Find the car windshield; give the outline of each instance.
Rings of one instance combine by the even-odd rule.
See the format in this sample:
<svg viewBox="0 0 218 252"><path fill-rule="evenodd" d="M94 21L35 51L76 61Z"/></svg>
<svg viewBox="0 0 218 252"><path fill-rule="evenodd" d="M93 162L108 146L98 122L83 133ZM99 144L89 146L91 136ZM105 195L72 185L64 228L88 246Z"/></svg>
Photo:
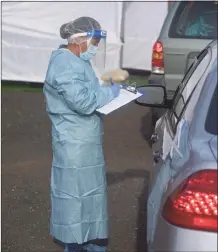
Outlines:
<svg viewBox="0 0 218 252"><path fill-rule="evenodd" d="M187 38L208 39L217 39L217 11L218 13L217 5L217 1L185 1L180 3L179 7L175 14L169 33L169 37L174 38Z"/></svg>

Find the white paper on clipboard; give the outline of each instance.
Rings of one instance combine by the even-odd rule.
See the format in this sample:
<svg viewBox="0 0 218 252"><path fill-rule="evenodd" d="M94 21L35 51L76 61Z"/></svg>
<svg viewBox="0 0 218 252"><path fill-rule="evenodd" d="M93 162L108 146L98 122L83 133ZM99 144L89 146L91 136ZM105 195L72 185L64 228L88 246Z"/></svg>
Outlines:
<svg viewBox="0 0 218 252"><path fill-rule="evenodd" d="M120 91L120 95L116 98L110 102L106 105L99 109L96 110L101 113L106 115L114 111L136 99L141 96L142 96L142 94L138 92L136 94L131 92L124 89L121 89Z"/></svg>

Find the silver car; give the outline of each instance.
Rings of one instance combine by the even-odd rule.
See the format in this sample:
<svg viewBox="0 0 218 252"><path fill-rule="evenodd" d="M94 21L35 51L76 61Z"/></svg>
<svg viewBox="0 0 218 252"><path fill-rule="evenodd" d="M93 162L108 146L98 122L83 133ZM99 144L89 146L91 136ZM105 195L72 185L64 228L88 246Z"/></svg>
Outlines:
<svg viewBox="0 0 218 252"><path fill-rule="evenodd" d="M217 91L217 41L214 41L199 54L188 71L177 89L173 100L168 100L165 87L161 85L148 85L140 88L144 95L137 99L136 103L144 106L166 108L167 112L157 121L155 132L152 137L154 166L151 172L149 195L147 206L147 235L148 251L217 251L217 135L218 131L217 124L218 106Z"/></svg>
<svg viewBox="0 0 218 252"><path fill-rule="evenodd" d="M213 39L217 39L217 14L218 10L217 5L217 1L178 1L173 3L167 15L158 38L153 47L152 62L152 69L151 74L148 79L148 84L157 84L164 85L166 88L168 99L172 99L173 96L179 84L182 80L186 72L197 56ZM156 121L162 114L160 109L152 109L153 115L153 126Z"/></svg>

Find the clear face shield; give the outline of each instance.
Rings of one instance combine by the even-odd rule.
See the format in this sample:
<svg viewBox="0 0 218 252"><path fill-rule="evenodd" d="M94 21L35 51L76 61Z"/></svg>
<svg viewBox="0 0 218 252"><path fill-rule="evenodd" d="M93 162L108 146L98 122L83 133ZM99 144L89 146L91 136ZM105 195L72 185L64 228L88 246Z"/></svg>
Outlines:
<svg viewBox="0 0 218 252"><path fill-rule="evenodd" d="M92 30L87 32L87 51L94 51L92 52L96 55L91 59L92 66L97 69L102 70L105 68L106 58L106 40L107 32L103 30Z"/></svg>

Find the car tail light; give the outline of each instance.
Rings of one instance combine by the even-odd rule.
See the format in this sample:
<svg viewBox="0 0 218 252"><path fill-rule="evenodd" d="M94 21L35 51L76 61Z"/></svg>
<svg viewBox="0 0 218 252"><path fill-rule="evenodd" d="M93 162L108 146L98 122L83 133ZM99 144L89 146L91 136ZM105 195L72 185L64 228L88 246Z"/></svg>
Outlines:
<svg viewBox="0 0 218 252"><path fill-rule="evenodd" d="M157 43L156 41L153 47L152 58L152 72L158 74L164 74L164 66L163 51L163 47L162 43L157 41Z"/></svg>
<svg viewBox="0 0 218 252"><path fill-rule="evenodd" d="M185 180L168 198L163 208L162 213L163 218L173 225L179 226L184 228L217 232L217 170L204 170L195 173Z"/></svg>

